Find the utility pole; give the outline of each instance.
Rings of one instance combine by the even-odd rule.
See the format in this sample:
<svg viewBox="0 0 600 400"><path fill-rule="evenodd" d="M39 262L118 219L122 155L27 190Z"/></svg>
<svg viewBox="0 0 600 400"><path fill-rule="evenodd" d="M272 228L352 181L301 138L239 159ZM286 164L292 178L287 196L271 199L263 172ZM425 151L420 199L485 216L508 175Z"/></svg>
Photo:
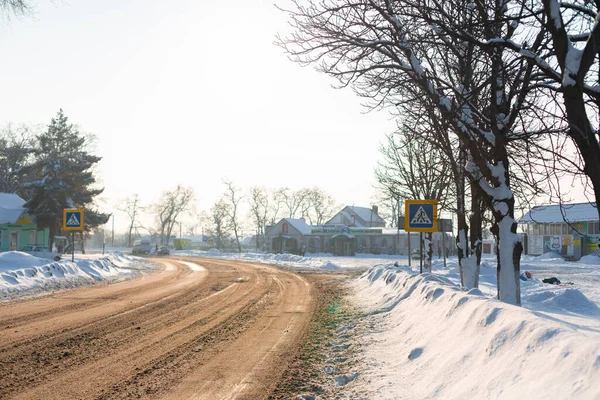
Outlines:
<svg viewBox="0 0 600 400"><path fill-rule="evenodd" d="M112 218L112 225L111 242L111 247L115 248L114 247L114 213L113 211Z"/></svg>

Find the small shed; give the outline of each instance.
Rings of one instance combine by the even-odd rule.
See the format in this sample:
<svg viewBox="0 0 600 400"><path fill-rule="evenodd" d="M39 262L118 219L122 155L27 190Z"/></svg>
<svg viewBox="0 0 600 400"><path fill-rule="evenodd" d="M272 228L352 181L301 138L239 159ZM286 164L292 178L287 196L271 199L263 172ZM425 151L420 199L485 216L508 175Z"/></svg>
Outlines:
<svg viewBox="0 0 600 400"><path fill-rule="evenodd" d="M555 252L569 259L578 259L587 254L600 254L599 244L600 240L600 231L598 211L596 203L572 203L568 204L546 205L534 207L521 218L519 222L525 235L524 246L525 254L534 255L539 255L549 252Z"/></svg>

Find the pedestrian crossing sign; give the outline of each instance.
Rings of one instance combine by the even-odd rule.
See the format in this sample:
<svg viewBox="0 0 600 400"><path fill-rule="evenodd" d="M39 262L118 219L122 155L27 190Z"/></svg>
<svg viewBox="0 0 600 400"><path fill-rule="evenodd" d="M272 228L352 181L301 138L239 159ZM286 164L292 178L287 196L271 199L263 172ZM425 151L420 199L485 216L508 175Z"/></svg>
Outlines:
<svg viewBox="0 0 600 400"><path fill-rule="evenodd" d="M79 231L83 230L84 224L84 209L64 209L63 214L63 230L68 231Z"/></svg>
<svg viewBox="0 0 600 400"><path fill-rule="evenodd" d="M405 231L410 232L437 232L437 200L405 200Z"/></svg>

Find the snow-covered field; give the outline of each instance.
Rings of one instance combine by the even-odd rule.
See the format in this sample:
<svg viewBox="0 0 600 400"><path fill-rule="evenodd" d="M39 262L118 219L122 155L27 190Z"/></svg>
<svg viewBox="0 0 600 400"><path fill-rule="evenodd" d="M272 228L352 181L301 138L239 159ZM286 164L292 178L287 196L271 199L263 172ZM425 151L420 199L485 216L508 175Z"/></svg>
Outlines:
<svg viewBox="0 0 600 400"><path fill-rule="evenodd" d="M479 290L464 291L458 286L457 259L450 257L445 268L441 259L434 259L434 273L419 275L417 261L409 269L407 257L363 255L355 257L335 257L325 254L313 254L306 257L257 253L223 254L217 251L176 251L173 255L234 259L274 264L294 268L326 270L349 268L366 270L361 277L351 282L355 292L349 299L365 316L342 327L339 337L345 347L350 347L349 378L332 380L344 398L395 399L435 398L444 399L487 398L516 399L600 399L600 257L588 256L578 262L568 262L552 256L523 257L520 270L532 273L532 279L521 282L522 308L495 301L495 259L491 257L483 259ZM0 253L0 299L89 284L130 278L155 267L142 259L117 252L107 254L77 255L75 261L50 262L19 252ZM540 282L554 276L566 285L559 286Z"/></svg>

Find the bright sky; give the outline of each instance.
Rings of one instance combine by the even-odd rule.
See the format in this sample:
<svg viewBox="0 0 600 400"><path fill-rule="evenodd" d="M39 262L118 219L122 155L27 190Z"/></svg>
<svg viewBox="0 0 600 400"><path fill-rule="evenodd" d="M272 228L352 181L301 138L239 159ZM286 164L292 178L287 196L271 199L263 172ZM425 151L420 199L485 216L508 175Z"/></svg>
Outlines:
<svg viewBox="0 0 600 400"><path fill-rule="evenodd" d="M35 16L0 21L0 53L5 61L0 64L1 110L0 127L8 122L48 124L59 108L84 131L95 134L98 139L96 154L103 157L98 173L105 187L106 211L111 212L119 199L138 193L146 204L155 202L163 190L175 188L177 184L195 187L199 210L208 209L225 189L221 179L228 178L242 189L261 184L271 189L286 186L296 189L317 185L332 194L339 203L368 206L372 203L374 178L373 169L379 157L378 147L385 134L394 130L394 122L383 112L367 114L352 90L334 90L331 78L289 61L281 49L273 44L276 33L287 30L287 15L275 8L272 0L194 1L176 0L165 2L135 0L75 1L71 2L40 0L35 5Z"/></svg>

